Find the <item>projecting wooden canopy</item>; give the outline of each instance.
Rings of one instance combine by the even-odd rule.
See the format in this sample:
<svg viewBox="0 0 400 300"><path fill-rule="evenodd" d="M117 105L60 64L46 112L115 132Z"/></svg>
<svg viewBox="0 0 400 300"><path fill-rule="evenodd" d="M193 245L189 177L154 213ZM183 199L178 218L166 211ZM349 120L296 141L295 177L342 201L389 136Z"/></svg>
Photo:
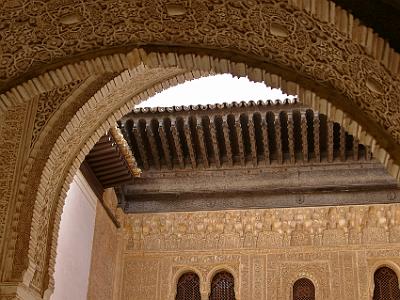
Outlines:
<svg viewBox="0 0 400 300"><path fill-rule="evenodd" d="M261 207L283 207L392 202L400 198L400 194L395 181L387 174L382 165L373 159L369 149L360 144L338 124L327 120L326 116L309 109L295 100L281 102L246 102L200 106L183 106L167 108L143 108L134 110L120 120L120 127L143 173L141 177L117 188L120 204L126 212L190 211Z"/></svg>
<svg viewBox="0 0 400 300"><path fill-rule="evenodd" d="M287 100L283 103L263 102L238 103L198 106L148 109L136 109L122 119L120 124L125 137L129 144L138 162L140 168L145 170L184 169L198 169L244 167L255 167L260 165L283 164L305 164L312 163L354 160L369 160L371 156L369 149L361 145L343 130L340 125L327 120L325 116L311 110L298 103Z"/></svg>
<svg viewBox="0 0 400 300"><path fill-rule="evenodd" d="M125 182L130 182L135 177L140 177L141 170L137 167L136 161L118 128L111 128L95 145L85 159L81 167L81 170L85 176L92 184L97 195L101 198L103 189L110 187L117 186Z"/></svg>
<svg viewBox="0 0 400 300"><path fill-rule="evenodd" d="M304 106L296 100L281 102L263 101L198 106L163 108L146 108L136 109L122 118L119 123L122 134L117 135L125 155L121 154L110 136L102 138L86 159L88 164L104 187L115 186L121 207L128 213L170 211L216 210L221 209L307 206L393 202L400 200L400 192L394 179L389 176L381 164L374 160L369 149L360 144L338 124L327 120L325 116ZM142 168L141 178L134 178L125 161L130 157L135 163L136 176Z"/></svg>

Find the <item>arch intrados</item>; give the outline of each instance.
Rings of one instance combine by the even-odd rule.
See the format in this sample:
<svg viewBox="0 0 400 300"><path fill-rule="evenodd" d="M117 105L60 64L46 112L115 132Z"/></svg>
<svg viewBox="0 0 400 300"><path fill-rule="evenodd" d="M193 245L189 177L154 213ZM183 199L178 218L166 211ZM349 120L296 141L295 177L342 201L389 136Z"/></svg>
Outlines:
<svg viewBox="0 0 400 300"><path fill-rule="evenodd" d="M323 113L327 114L328 118L341 124L349 133L354 135L367 145L372 147L375 155L387 167L396 167L390 159L386 151L378 146L376 141L369 135L365 131L358 123L352 120L327 100L318 96L314 93L301 87L293 82L287 82L276 75L267 73L265 71L258 69L259 75L250 74L250 70L254 71L255 69L243 64L249 75L250 79L257 81L265 81L268 85L268 77L273 77L276 82L275 87L281 87L283 91L289 93L293 90L302 97L303 103L307 104ZM156 83L156 88L147 86L141 93L132 94L119 103L119 107L111 111L104 112L108 117L102 124L98 124L97 129L92 130L93 134L86 134L85 141L79 147L80 153L75 155L73 160L69 164L70 167L65 166L63 179L59 180L57 186L57 190L62 192L56 192L59 203L54 205L54 210L53 215L59 216L59 212L62 208L62 203L74 174L86 155L99 137L115 122L132 108L134 104L147 99L150 93L149 89L154 91L160 91L165 88L166 84L161 81ZM105 90L117 87L116 81L124 82L127 76L125 71L105 89L103 88L80 109L80 114L84 115L87 109L93 107L97 101L104 102L107 97ZM162 60L162 56L158 56L157 52L147 56L147 62L151 61L157 58L157 64L152 66L146 66L140 63L136 70L128 72L140 75L140 70L165 69L169 66L171 68L170 63ZM34 260L36 251L39 225L34 222L32 226L31 241L29 251L30 260ZM55 249L57 238L57 232L52 232L52 238L50 256L50 261L48 269L50 275L54 267ZM49 179L48 170L52 168L46 164L45 169L43 173L39 191L50 191L46 185ZM46 195L39 194L36 197L34 213L37 213L33 220L38 220L37 216L41 213L43 206L42 202ZM70 134L71 128L75 128L73 119L58 139L62 141ZM192 77L208 74L215 70L197 70L193 66ZM33 276L34 269L36 268L36 264L31 261L30 268L31 266L30 275L25 278ZM235 70L237 63L228 61L231 65L228 70ZM170 85L177 84L179 80L167 78L165 81L171 80ZM187 69L181 69L173 66L172 69L179 70L181 76ZM51 160L58 155L53 153L50 156ZM235 75L244 75L241 73L231 72ZM57 224L60 220L51 220L53 221ZM52 150L59 151L55 146ZM51 289L52 283L49 284Z"/></svg>
<svg viewBox="0 0 400 300"><path fill-rule="evenodd" d="M371 299L374 293L375 284L374 277L377 270L383 267L385 267L389 268L393 271L394 271L397 276L399 284L400 284L400 266L396 263L390 260L381 260L376 262L375 262L370 269L370 271L368 275L369 279L369 291Z"/></svg>
<svg viewBox="0 0 400 300"><path fill-rule="evenodd" d="M316 299L321 299L322 296L321 291L320 283L318 279L314 274L307 272L299 272L289 281L287 287L286 286L287 291L287 295L290 295L291 299L293 299L293 288L295 283L299 280L304 278L311 281L314 286Z"/></svg>
<svg viewBox="0 0 400 300"><path fill-rule="evenodd" d="M311 281L317 290L317 287L319 287L319 282L317 278L312 274L311 274L308 272L300 272L293 277L289 283L292 288L294 284L294 283L299 280L304 278Z"/></svg>
<svg viewBox="0 0 400 300"><path fill-rule="evenodd" d="M177 285L179 281L182 276L188 273L193 273L197 275L199 279L199 284L200 292L205 283L202 275L200 271L196 267L190 266L185 266L181 268L173 275L172 285L170 287L170 299L173 300L175 299L177 291Z"/></svg>
<svg viewBox="0 0 400 300"><path fill-rule="evenodd" d="M181 268L173 275L173 281L172 279L173 285L173 289L174 287L176 291L176 285L177 285L180 278L184 275L188 273L192 273L196 274L199 278L200 282L201 282L203 278L202 278L200 270L199 271L196 267L190 266L186 266Z"/></svg>
<svg viewBox="0 0 400 300"><path fill-rule="evenodd" d="M236 297L240 295L239 290L240 287L239 282L239 275L237 271L235 271L233 267L225 264L224 265L220 265L216 266L207 274L206 281L208 290L207 295L210 296L211 290L211 284L214 278L217 274L221 272L225 272L229 273L232 277L234 281L234 290Z"/></svg>
<svg viewBox="0 0 400 300"><path fill-rule="evenodd" d="M300 277L294 281L293 282L291 285L292 287L291 299L294 300L293 297L294 299L294 288L296 283L301 280L305 280L309 282L313 285L314 289L314 294L316 297L317 293L317 288L315 282L306 276L302 276Z"/></svg>

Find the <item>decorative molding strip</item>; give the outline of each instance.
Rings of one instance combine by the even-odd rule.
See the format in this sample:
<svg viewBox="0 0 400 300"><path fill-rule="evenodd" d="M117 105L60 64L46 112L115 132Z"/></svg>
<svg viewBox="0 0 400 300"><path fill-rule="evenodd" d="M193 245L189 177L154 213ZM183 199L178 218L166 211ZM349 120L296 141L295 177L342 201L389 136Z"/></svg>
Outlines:
<svg viewBox="0 0 400 300"><path fill-rule="evenodd" d="M363 245L400 244L400 205L396 204L370 205L352 206L268 209L256 209L206 212L185 212L150 214L126 214L123 227L126 240L125 250L129 252L156 251L191 251L214 250L257 249L266 250L291 247L324 247L328 248L357 245Z"/></svg>
<svg viewBox="0 0 400 300"><path fill-rule="evenodd" d="M133 177L140 177L141 172L142 172L140 168L138 168L136 160L132 153L130 148L122 134L119 128L115 127L111 127L109 131L113 138L116 143L117 143L118 147L124 156L125 159L128 164L131 173Z"/></svg>

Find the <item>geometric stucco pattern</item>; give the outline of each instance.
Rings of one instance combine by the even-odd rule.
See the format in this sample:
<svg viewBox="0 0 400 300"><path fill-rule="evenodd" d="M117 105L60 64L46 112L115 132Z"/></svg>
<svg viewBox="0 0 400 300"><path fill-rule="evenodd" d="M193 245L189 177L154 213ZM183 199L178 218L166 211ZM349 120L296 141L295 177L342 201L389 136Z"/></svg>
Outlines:
<svg viewBox="0 0 400 300"><path fill-rule="evenodd" d="M398 80L398 54L371 30L363 26L348 13L328 1L269 1L211 1L207 2L177 1L172 8L166 1L123 2L119 1L108 1L104 4L93 1L77 4L73 1L68 1L61 6L56 0L45 3L20 3L6 2L2 8L2 20L4 37L1 44L3 50L0 69L0 78L7 87L10 80L14 80L31 69L85 52L105 50L111 47L150 44L160 44L234 51L260 61L289 69L326 87L332 87L344 97L343 101L352 101L352 105L363 109L371 122L377 120L381 127L392 135L395 141L400 142L400 84ZM15 91L20 97L26 98L28 84ZM52 79L59 78L61 82L69 80L54 72ZM19 17L14 17L17 12Z"/></svg>
<svg viewBox="0 0 400 300"><path fill-rule="evenodd" d="M128 215L123 217L122 242L123 247L121 268L120 299L167 299L175 300L177 278L186 271L195 271L200 277L202 299L208 299L212 275L219 270L227 270L234 275L236 287L236 299L291 299L293 283L298 279L304 277L311 279L315 285L317 299L371 299L371 275L380 266L389 264L397 273L399 269L400 217L400 205L389 205L256 210Z"/></svg>
<svg viewBox="0 0 400 300"><path fill-rule="evenodd" d="M125 220L124 231L127 239L126 250L135 252L146 251L208 250L229 249L278 249L292 247L337 247L351 245L368 245L375 244L400 243L400 205L390 205L358 206L348 206L313 208L274 209L270 210L248 210L205 212L128 215Z"/></svg>
<svg viewBox="0 0 400 300"><path fill-rule="evenodd" d="M107 82L115 76L115 74L106 74L102 76L93 76L84 81L75 81L61 88L55 89L40 96L38 100L36 113L34 118L30 152L27 160L24 166L17 200L12 222L13 226L13 232L9 233L8 245L7 249L6 260L3 266L7 280L12 281L19 280L22 272L26 267L27 261L26 255L29 244L29 239L34 202L40 180L40 177L53 145L67 124L85 102L100 88Z"/></svg>
<svg viewBox="0 0 400 300"><path fill-rule="evenodd" d="M51 117L54 112L58 110L60 105L64 102L69 95L78 87L81 81L77 80L71 82L64 86L46 93L40 95L37 106L37 111L35 117L33 128L32 137L31 148L37 140L42 130Z"/></svg>
<svg viewBox="0 0 400 300"><path fill-rule="evenodd" d="M27 104L23 105L15 106L6 113L3 119L0 119L0 135L2 139L0 145L0 214L0 245L3 246L4 239L7 222L8 213L15 191L15 181L20 173L19 166L17 165L18 157L20 154L22 146L25 128L24 129L25 120L27 116Z"/></svg>

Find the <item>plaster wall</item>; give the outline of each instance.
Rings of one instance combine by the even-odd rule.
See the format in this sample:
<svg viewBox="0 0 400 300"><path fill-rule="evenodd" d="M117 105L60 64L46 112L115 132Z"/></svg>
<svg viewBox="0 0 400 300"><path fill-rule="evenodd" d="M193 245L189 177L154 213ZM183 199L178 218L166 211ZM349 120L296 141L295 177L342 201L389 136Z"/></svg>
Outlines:
<svg viewBox="0 0 400 300"><path fill-rule="evenodd" d="M110 216L107 212L105 206L98 204L96 211L95 231L93 241L93 252L90 273L89 286L87 299L92 300L103 300L118 299L113 296L115 292L114 286L116 273L116 270L121 268L117 260L118 234L118 229L115 223L111 220ZM109 199L110 195L109 191L105 191L103 195L104 203L110 203Z"/></svg>
<svg viewBox="0 0 400 300"><path fill-rule="evenodd" d="M51 299L54 300L81 300L86 299L87 294L91 257L93 236L95 223L97 198L79 170L76 176L75 176L67 195L63 212L61 219L57 250L56 266L54 275L55 281L55 289Z"/></svg>

